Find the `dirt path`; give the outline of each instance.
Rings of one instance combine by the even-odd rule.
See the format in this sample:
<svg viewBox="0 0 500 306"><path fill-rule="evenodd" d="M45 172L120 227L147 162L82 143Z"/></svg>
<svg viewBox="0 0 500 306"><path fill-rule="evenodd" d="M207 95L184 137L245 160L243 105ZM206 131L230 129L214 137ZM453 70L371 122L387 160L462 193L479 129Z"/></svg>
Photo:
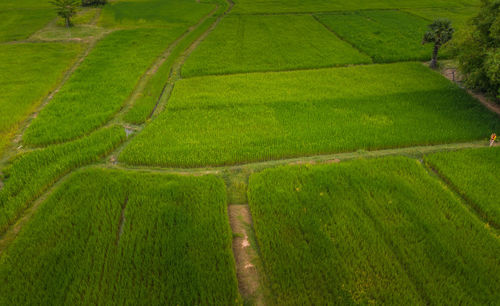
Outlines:
<svg viewBox="0 0 500 306"><path fill-rule="evenodd" d="M264 305L263 293L260 285L261 281L258 269L260 266L255 244L250 237L254 237L253 230L253 224L248 205L228 205L229 220L233 234L233 241L232 248L236 263L236 269L240 294L246 302L255 305Z"/></svg>

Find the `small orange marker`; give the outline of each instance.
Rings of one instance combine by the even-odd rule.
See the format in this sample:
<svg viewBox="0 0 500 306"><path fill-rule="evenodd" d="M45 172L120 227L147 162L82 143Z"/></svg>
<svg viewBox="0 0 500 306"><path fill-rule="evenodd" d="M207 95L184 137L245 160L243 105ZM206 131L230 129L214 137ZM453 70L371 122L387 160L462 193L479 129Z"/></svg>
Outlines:
<svg viewBox="0 0 500 306"><path fill-rule="evenodd" d="M493 146L495 141L497 137L498 136L494 133L493 133L490 138L490 147L491 147Z"/></svg>

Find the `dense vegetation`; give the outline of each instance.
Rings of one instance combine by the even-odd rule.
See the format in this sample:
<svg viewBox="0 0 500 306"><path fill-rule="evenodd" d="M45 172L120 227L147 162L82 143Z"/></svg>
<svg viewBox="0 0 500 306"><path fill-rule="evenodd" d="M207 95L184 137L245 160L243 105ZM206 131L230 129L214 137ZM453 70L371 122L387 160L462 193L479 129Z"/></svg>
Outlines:
<svg viewBox="0 0 500 306"><path fill-rule="evenodd" d="M0 45L0 84L1 88L0 99L0 156L3 148L12 137L19 127L20 123L38 106L43 98L54 88L56 83L61 80L63 73L75 59L81 48L79 44L47 43L38 44L22 44ZM27 61L31 64L26 65Z"/></svg>
<svg viewBox="0 0 500 306"><path fill-rule="evenodd" d="M485 149L466 150L449 153L439 153L431 155L425 157L425 161L449 182L453 185L456 190L466 198L475 209L488 221L500 228L500 207L499 202L500 170L500 148L483 148Z"/></svg>
<svg viewBox="0 0 500 306"><path fill-rule="evenodd" d="M124 150L119 159L124 162L136 165L153 165L183 167L230 164L253 161L364 149L373 149L451 142L468 141L487 137L500 123L496 116L488 112L461 89L419 63L402 63L304 71L190 78L177 82L166 111L145 128Z"/></svg>
<svg viewBox="0 0 500 306"><path fill-rule="evenodd" d="M334 14L317 15L318 20L322 22L341 37L351 43L356 47L372 57L375 62L389 62L415 60L425 60L429 59L432 48L421 44L422 36L426 29L429 21L417 16L405 12L397 11L386 10L382 11L365 11L349 12Z"/></svg>
<svg viewBox="0 0 500 306"><path fill-rule="evenodd" d="M13 41L26 39L37 30L47 24L50 20L54 18L54 13L49 1L33 0L19 0L11 1L1 0L0 3L0 42Z"/></svg>
<svg viewBox="0 0 500 306"><path fill-rule="evenodd" d="M3 187L0 191L0 233L6 230L8 226L14 222L29 204L38 197L49 187L64 175L78 167L95 162L110 152L126 138L124 128L117 126L113 126L96 132L87 137L67 143L29 152L16 158L9 167L3 169L5 178Z"/></svg>
<svg viewBox="0 0 500 306"><path fill-rule="evenodd" d="M283 167L264 171L250 178L249 197L256 235L272 295L272 304L315 304L342 303L411 305L472 304L495 304L500 298L498 286L500 279L500 243L483 224L471 213L415 160L400 158L363 160L331 166L303 167Z"/></svg>
<svg viewBox="0 0 500 306"><path fill-rule="evenodd" d="M470 87L484 91L500 99L500 0L482 0L482 5L481 10L477 16L473 18L471 27L464 35L461 41L457 44L459 67L461 71L465 76L466 84Z"/></svg>
<svg viewBox="0 0 500 306"><path fill-rule="evenodd" d="M129 304L140 305L196 305L201 304L223 305L236 304L239 299L233 258L231 252L231 236L228 221L224 184L221 180L211 176L199 177L184 177L120 172L91 169L76 173L42 205L38 212L0 259L0 305L42 304L61 305L65 304L78 305L98 304L115 305Z"/></svg>
<svg viewBox="0 0 500 306"><path fill-rule="evenodd" d="M329 31L310 16L306 15L276 15L266 16L246 15L224 18L217 28L193 53L187 61L182 70L182 76L187 77L198 75L236 73L257 71L282 70L327 67L351 64L371 63L371 59L358 51Z"/></svg>

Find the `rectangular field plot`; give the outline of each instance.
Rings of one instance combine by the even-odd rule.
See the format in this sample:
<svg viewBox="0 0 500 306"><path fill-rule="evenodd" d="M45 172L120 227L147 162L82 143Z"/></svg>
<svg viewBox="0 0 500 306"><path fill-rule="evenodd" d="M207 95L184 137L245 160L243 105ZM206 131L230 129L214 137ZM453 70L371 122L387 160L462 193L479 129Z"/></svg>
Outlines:
<svg viewBox="0 0 500 306"><path fill-rule="evenodd" d="M236 304L240 300L231 248L231 236L228 221L225 189L222 181L212 176L198 177L186 177L118 172L107 170L88 169L74 175L43 204L0 258L0 305L7 305L189 305L225 305Z"/></svg>
<svg viewBox="0 0 500 306"><path fill-rule="evenodd" d="M180 167L219 165L311 155L353 151L360 149L372 150L376 149L466 141L481 139L491 134L491 130L500 126L500 120L462 90L438 74L419 63L404 63L400 64L373 65L305 71L203 77L186 79L177 82L166 110L129 143L119 158L123 162L138 165L154 165Z"/></svg>
<svg viewBox="0 0 500 306"><path fill-rule="evenodd" d="M371 59L340 39L309 15L256 16L252 15L240 16L236 15L224 18L218 26L194 52L188 59L183 67L182 74L187 77L195 75L221 74L256 71L271 71L292 69L326 67L350 64L370 63Z"/></svg>
<svg viewBox="0 0 500 306"><path fill-rule="evenodd" d="M318 19L341 37L372 57L375 62L390 62L414 60L430 60L432 52L432 48L431 44L425 45L421 44L423 36L431 22L418 16L405 12L387 10L389 11L367 11L349 12L334 14L316 15Z"/></svg>
<svg viewBox="0 0 500 306"><path fill-rule="evenodd" d="M37 44L12 44L0 45L0 156L4 145L6 145L21 123L40 103L43 98L51 91L62 78L64 73L75 60L82 48L80 44L71 43L67 44L57 43L41 43Z"/></svg>
<svg viewBox="0 0 500 306"><path fill-rule="evenodd" d="M49 1L31 0L2 0L0 3L0 42L13 41L25 39L57 17Z"/></svg>
<svg viewBox="0 0 500 306"><path fill-rule="evenodd" d="M176 24L176 25L183 24L192 25L209 13L216 5L205 3L200 3L200 1L172 0L128 0L126 1L114 1L105 6L100 19L99 24L105 27L141 27L156 26L154 27Z"/></svg>
<svg viewBox="0 0 500 306"><path fill-rule="evenodd" d="M340 11L347 10L378 9L424 8L447 7L461 7L481 4L479 0L369 0L350 0L348 1L342 0L252 0L235 0L236 5L233 10L234 14L257 13L310 12Z"/></svg>
<svg viewBox="0 0 500 306"><path fill-rule="evenodd" d="M405 9L405 11L409 12L415 15L417 15L432 21L439 18L445 18L451 20L454 28L459 30L465 26L468 21L475 16L476 16L479 11L479 7L463 7L461 8L425 8Z"/></svg>
<svg viewBox="0 0 500 306"><path fill-rule="evenodd" d="M459 193L465 197L471 206L476 210L487 220L498 228L500 228L500 199L499 195L500 187L500 147L490 148L468 150L446 153L439 153L431 155L425 157L425 161L456 189Z"/></svg>
<svg viewBox="0 0 500 306"><path fill-rule="evenodd" d="M403 158L361 160L334 165L306 167L284 167L268 170L250 177L249 198L256 236L268 284L271 289L271 304L283 305L288 304L312 305L339 304L424 305L488 305L500 300L500 241L465 207L415 160Z"/></svg>

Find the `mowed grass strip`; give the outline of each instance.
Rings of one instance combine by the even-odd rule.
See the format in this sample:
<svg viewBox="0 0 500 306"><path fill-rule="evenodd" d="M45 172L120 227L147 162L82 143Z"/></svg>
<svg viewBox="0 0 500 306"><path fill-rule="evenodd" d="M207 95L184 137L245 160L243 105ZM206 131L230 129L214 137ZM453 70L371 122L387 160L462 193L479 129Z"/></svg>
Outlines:
<svg viewBox="0 0 500 306"><path fill-rule="evenodd" d="M231 235L227 214L226 195L223 181L213 176L193 177L117 172L108 170L88 169L74 175L45 202L0 258L0 305L50 304L55 305L72 304L84 305L93 304L119 305L123 304L146 305L227 305L236 304L240 302L231 247Z"/></svg>
<svg viewBox="0 0 500 306"><path fill-rule="evenodd" d="M167 29L144 29L124 30L113 32L101 40L50 103L33 122L24 134L24 142L31 145L44 145L71 140L89 133L109 121L122 106L133 90L140 77L167 46L185 31L180 27Z"/></svg>
<svg viewBox="0 0 500 306"><path fill-rule="evenodd" d="M149 165L183 167L215 166L319 154L400 147L476 140L485 138L500 125L500 120L462 90L438 74L419 63L400 63L402 64L375 65L305 71L204 77L186 79L178 81L166 110L133 139L119 157L120 161L135 165Z"/></svg>
<svg viewBox="0 0 500 306"><path fill-rule="evenodd" d="M160 27L174 24L179 25L189 25L194 24L215 8L215 4L197 1L175 0L128 0L126 1L116 1L110 3L104 7L99 23L101 26L114 28L141 27Z"/></svg>
<svg viewBox="0 0 500 306"><path fill-rule="evenodd" d="M316 12L360 10L365 9L390 9L413 8L461 7L481 4L479 0L400 0L396 1L392 0L373 0L369 1L363 0L351 0L347 1L341 0L276 0L272 1L266 0L235 0L236 5L233 10L234 14L276 13Z"/></svg>
<svg viewBox="0 0 500 306"><path fill-rule="evenodd" d="M124 128L120 126L113 126L97 131L89 136L75 141L30 152L19 156L7 168L2 169L4 176L2 180L4 185L0 192L0 234L4 232L9 226L14 223L27 207L38 197L60 178L74 169L96 161L108 153L126 139Z"/></svg>
<svg viewBox="0 0 500 306"><path fill-rule="evenodd" d="M473 207L487 220L500 227L500 148L490 148L467 150L445 153L438 153L426 156L424 160L448 182L452 184L457 191L466 198Z"/></svg>
<svg viewBox="0 0 500 306"><path fill-rule="evenodd" d="M500 279L500 242L452 193L448 191L415 160L400 157L374 160L361 160L334 165L309 167L283 167L264 171L251 177L249 185L249 199L258 245L271 291L270 304L377 304L398 305L455 304L482 305L495 304L500 298L498 287Z"/></svg>
<svg viewBox="0 0 500 306"><path fill-rule="evenodd" d="M67 70L83 47L79 44L73 43L64 44L60 43L40 43L38 44L22 44L0 45L0 153L16 131L22 121L39 105L41 101L56 85L62 78L65 70Z"/></svg>
<svg viewBox="0 0 500 306"><path fill-rule="evenodd" d="M243 72L270 71L311 68L328 67L350 64L370 63L371 59L340 39L309 15L284 15L272 16L236 15L224 18L218 26L192 54L183 66L182 75L186 77L198 75L223 74Z"/></svg>
<svg viewBox="0 0 500 306"><path fill-rule="evenodd" d="M429 60L432 53L432 47L430 44L422 45L422 39L427 27L432 22L417 16L406 12L387 10L382 11L362 11L333 14L315 15L319 20L342 38L348 41L361 50L372 57L374 61L379 63L415 60Z"/></svg>

